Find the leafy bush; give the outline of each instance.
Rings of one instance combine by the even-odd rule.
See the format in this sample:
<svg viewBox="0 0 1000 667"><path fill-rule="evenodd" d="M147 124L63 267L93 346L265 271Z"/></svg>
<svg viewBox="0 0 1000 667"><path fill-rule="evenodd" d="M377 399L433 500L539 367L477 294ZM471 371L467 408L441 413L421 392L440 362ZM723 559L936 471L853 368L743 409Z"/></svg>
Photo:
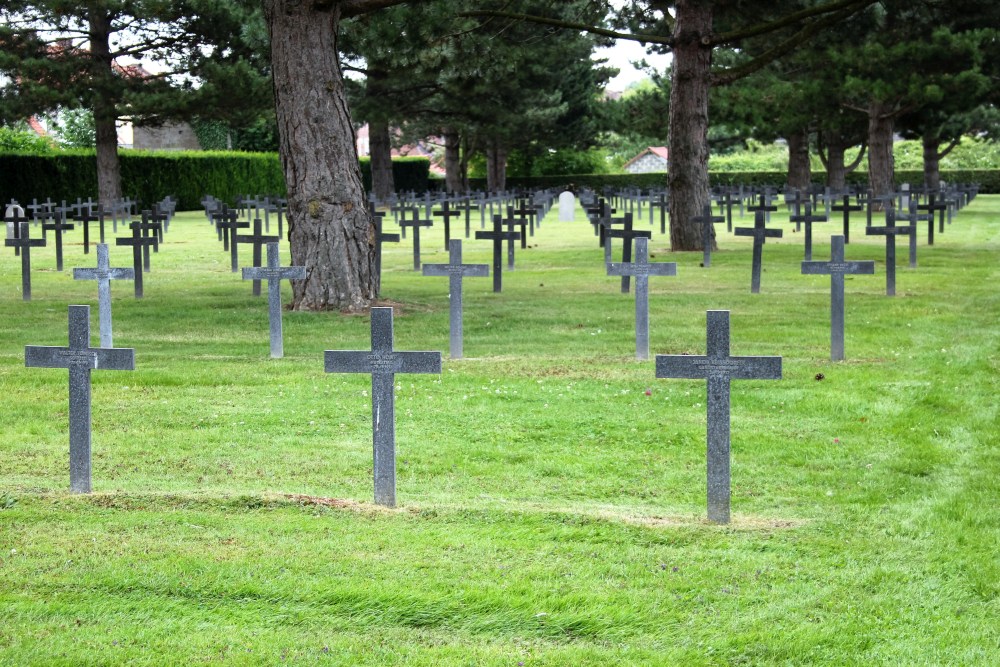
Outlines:
<svg viewBox="0 0 1000 667"><path fill-rule="evenodd" d="M50 139L40 136L33 131L22 125L13 127L7 126L0 126L0 153L48 154L53 152L55 147Z"/></svg>

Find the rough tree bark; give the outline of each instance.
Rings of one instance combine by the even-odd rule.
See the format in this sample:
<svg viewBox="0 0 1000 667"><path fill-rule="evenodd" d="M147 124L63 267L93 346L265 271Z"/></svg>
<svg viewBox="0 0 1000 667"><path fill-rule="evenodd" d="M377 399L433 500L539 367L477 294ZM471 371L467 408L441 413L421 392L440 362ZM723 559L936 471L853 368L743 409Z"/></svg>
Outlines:
<svg viewBox="0 0 1000 667"><path fill-rule="evenodd" d="M789 155L788 178L788 185L792 188L802 191L807 191L811 184L811 171L809 147L809 129L802 129L791 133L787 137Z"/></svg>
<svg viewBox="0 0 1000 667"><path fill-rule="evenodd" d="M850 164L846 163L846 153L850 146L850 142L843 133L835 131L821 132L818 141L819 149L818 153L827 173L826 185L832 190L838 192L846 189L846 175L858 167L867 149L867 144L863 143L854 160Z"/></svg>
<svg viewBox="0 0 1000 667"><path fill-rule="evenodd" d="M120 165L118 154L118 141L116 124L117 112L114 103L101 94L94 94L92 102L92 109L95 125L95 139L98 197L102 207L110 207L111 203L122 198ZM110 49L111 20L107 12L99 7L93 7L88 11L89 49L97 76L112 77L112 59Z"/></svg>
<svg viewBox="0 0 1000 667"><path fill-rule="evenodd" d="M447 193L459 193L464 191L461 154L461 139L458 131L453 128L445 128L442 132L445 150L445 182Z"/></svg>
<svg viewBox="0 0 1000 667"><path fill-rule="evenodd" d="M711 75L712 46L709 41L712 31L712 3L695 0L685 0L676 3L671 92L670 97L668 134L670 147L668 177L670 196L670 228L671 248L676 251L703 249L702 230L691 218L701 215L703 207L708 203L708 103ZM711 238L715 246L714 228Z"/></svg>
<svg viewBox="0 0 1000 667"><path fill-rule="evenodd" d="M387 120L374 120L369 123L369 140L370 162L372 178L372 189L377 199L381 202L387 201L395 191L391 152L391 140L389 124Z"/></svg>
<svg viewBox="0 0 1000 667"><path fill-rule="evenodd" d="M506 190L506 166L508 151L499 141L494 139L489 141L486 151L487 173L487 190L494 193Z"/></svg>
<svg viewBox="0 0 1000 667"><path fill-rule="evenodd" d="M280 154L287 187L289 214L288 232L293 264L306 266L307 278L293 282L293 310L336 310L357 311L366 308L376 297L378 287L374 264L375 257L374 226L368 213L349 110L347 106L337 47L337 37L342 3L295 0L264 0L263 4L270 35L274 91L280 140Z"/></svg>
<svg viewBox="0 0 1000 667"><path fill-rule="evenodd" d="M894 191L894 164L893 147L894 111L893 106L873 101L868 110L869 186L875 196L886 195Z"/></svg>
<svg viewBox="0 0 1000 667"><path fill-rule="evenodd" d="M942 140L939 132L929 130L922 135L924 186L935 191L940 188L940 160L947 156L960 142L960 137L952 140L945 148L941 149Z"/></svg>

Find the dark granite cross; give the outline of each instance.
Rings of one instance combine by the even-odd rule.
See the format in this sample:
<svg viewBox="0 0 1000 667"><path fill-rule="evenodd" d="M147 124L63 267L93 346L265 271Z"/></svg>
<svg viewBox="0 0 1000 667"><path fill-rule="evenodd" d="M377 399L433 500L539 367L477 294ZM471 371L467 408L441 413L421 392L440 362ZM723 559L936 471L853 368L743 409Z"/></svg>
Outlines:
<svg viewBox="0 0 1000 667"><path fill-rule="evenodd" d="M450 204L449 200L444 200L441 204L440 211L433 212L432 217L440 217L443 219L444 235L444 247L447 251L449 247L450 235L450 219L461 215L461 211L450 208Z"/></svg>
<svg viewBox="0 0 1000 667"><path fill-rule="evenodd" d="M223 242L223 251L230 252L230 238L236 234L238 229L246 228L250 227L249 223L239 221L238 211L234 209L230 209L227 205L224 204L212 214L212 218L217 230L218 239Z"/></svg>
<svg viewBox="0 0 1000 667"><path fill-rule="evenodd" d="M255 218L253 225L253 233L246 235L235 235L233 247L234 249L238 243L246 243L252 245L252 267L260 267L262 263L262 249L265 244L280 242L280 237L275 235L265 235L262 231L262 222L260 218ZM254 280L252 290L253 296L260 296L261 292L260 280ZM233 260L237 259L235 251L232 254ZM234 264L233 271L237 270Z"/></svg>
<svg viewBox="0 0 1000 667"><path fill-rule="evenodd" d="M790 217L790 221L794 222L798 225L805 224L805 250L804 259L808 261L812 259L812 224L816 222L826 222L828 218L824 215L813 214L812 205L810 202L806 201L803 206L804 213L796 213Z"/></svg>
<svg viewBox="0 0 1000 667"><path fill-rule="evenodd" d="M844 359L844 278L845 274L874 274L874 261L844 261L844 236L836 235L831 237L831 258L830 262L816 261L802 261L801 274L829 274L831 278L831 360L839 361Z"/></svg>
<svg viewBox="0 0 1000 667"><path fill-rule="evenodd" d="M702 215L692 217L691 221L702 225L703 236L702 240L703 244L703 266L708 269L711 264L711 252L713 240L714 223L726 221L723 216L712 216L712 208L710 204L705 204Z"/></svg>
<svg viewBox="0 0 1000 667"><path fill-rule="evenodd" d="M280 260L279 245L277 241L267 242L267 267L243 267L242 272L242 280L266 280L268 284L269 296L268 300L269 308L270 352L272 358L283 358L282 310L280 280L302 280L306 278L306 269L302 266L280 267Z"/></svg>
<svg viewBox="0 0 1000 667"><path fill-rule="evenodd" d="M663 193L660 193L650 200L649 206L652 225L652 220L653 210L657 208L660 210L660 220L661 234L666 234L666 227L667 213L669 209L669 203L667 194Z"/></svg>
<svg viewBox="0 0 1000 667"><path fill-rule="evenodd" d="M325 372L367 373L372 375L372 388L371 392L373 425L374 497L376 504L394 508L396 501L395 436L394 401L394 379L396 373L430 373L441 374L441 352L396 352L393 347L393 312L391 308L371 308L371 351L324 351Z"/></svg>
<svg viewBox="0 0 1000 667"><path fill-rule="evenodd" d="M649 358L649 299L648 278L655 275L670 276L676 275L676 263L648 263L648 239L644 237L635 238L635 262L607 263L607 275L612 276L636 276L635 305L636 359L645 360Z"/></svg>
<svg viewBox="0 0 1000 667"><path fill-rule="evenodd" d="M765 188L764 191L759 193L759 203L752 203L746 207L748 211L755 212L761 212L764 216L764 222L770 222L770 213L778 210L777 206L771 203L773 196L769 188Z"/></svg>
<svg viewBox="0 0 1000 667"><path fill-rule="evenodd" d="M755 212L755 223L753 228L745 228L739 227L734 230L735 236L752 236L754 240L753 244L751 293L759 293L760 289L762 254L762 248L767 237L781 238L783 234L781 229L769 229L765 227L765 212L758 208Z"/></svg>
<svg viewBox="0 0 1000 667"><path fill-rule="evenodd" d="M143 267L143 272L150 272L150 248L152 247L154 252L158 252L159 243L161 238L162 222L149 220L150 211L146 210L141 212L141 220L130 222L129 227L133 229L138 228L142 233L143 238L149 240L142 245Z"/></svg>
<svg viewBox="0 0 1000 667"><path fill-rule="evenodd" d="M895 296L896 258L896 236L901 234L910 235L914 230L909 226L895 226L895 209L890 207L885 210L886 223L883 227L870 226L866 228L866 235L885 235L886 255L886 296Z"/></svg>
<svg viewBox="0 0 1000 667"><path fill-rule="evenodd" d="M630 212L624 214L622 219L612 221L622 223L622 229L617 229L610 226L606 232L605 257L605 264L611 263L611 238L621 238L623 243L621 262L626 264L632 261L633 240L640 238L651 239L651 232L647 230L642 231L633 229L633 216ZM630 291L630 274L622 274L621 283L621 293L626 294Z"/></svg>
<svg viewBox="0 0 1000 667"><path fill-rule="evenodd" d="M28 223L32 220L25 216L23 209L18 205L13 207L8 207L5 213L4 221L12 226L12 239L16 239L20 237L21 229L21 223ZM15 256L20 256L20 245L14 244Z"/></svg>
<svg viewBox="0 0 1000 667"><path fill-rule="evenodd" d="M66 208L62 207L52 222L47 222L42 224L42 229L46 231L53 231L55 235L56 263L57 271L63 271L63 232L73 230L75 226L64 221Z"/></svg>
<svg viewBox="0 0 1000 667"><path fill-rule="evenodd" d="M22 222L18 224L19 230L19 234L13 238L5 239L5 246L21 250L22 292L22 299L25 301L31 301L30 258L30 247L44 247L47 242L43 239L30 239L30 227L28 222Z"/></svg>
<svg viewBox="0 0 1000 667"><path fill-rule="evenodd" d="M925 211L928 215L928 245L934 245L934 216L936 211L939 211L941 216L941 227L940 231L943 232L943 225L944 213L949 206L946 202L937 200L936 192L928 194L928 200L927 204L917 206L918 211Z"/></svg>
<svg viewBox="0 0 1000 667"><path fill-rule="evenodd" d="M733 206L741 202L740 198L732 190L728 189L726 191L720 194L718 201L720 207L720 211L724 210L727 224L727 231L731 234L733 229L732 222L732 212Z"/></svg>
<svg viewBox="0 0 1000 667"><path fill-rule="evenodd" d="M459 359L463 357L463 305L462 282L464 277L488 277L490 268L484 264L462 264L462 240L453 239L449 243L449 264L426 264L422 267L424 276L444 276L449 277L449 296L450 310L449 314L450 334L450 355L452 359Z"/></svg>
<svg viewBox="0 0 1000 667"><path fill-rule="evenodd" d="M90 222L94 222L100 220L103 222L103 218L95 214L90 205L84 205L77 214L73 216L73 221L82 223L83 231L83 238L84 254L89 254L89 226ZM103 226L102 224L101 237L103 243Z"/></svg>
<svg viewBox="0 0 1000 667"><path fill-rule="evenodd" d="M533 237L535 229L535 222L538 211L534 206L530 206L525 198L517 201L518 208L508 207L508 216L512 217L517 215L520 220L527 220L529 234ZM526 248L526 238L524 225L522 222L522 234L521 245L522 249Z"/></svg>
<svg viewBox="0 0 1000 667"><path fill-rule="evenodd" d="M135 270L128 268L110 268L108 246L101 242L97 246L97 268L74 268L73 273L74 280L96 280L98 284L98 295L100 344L102 348L113 348L110 280L135 280Z"/></svg>
<svg viewBox="0 0 1000 667"><path fill-rule="evenodd" d="M488 239L493 241L493 291L497 293L501 292L502 286L502 271L503 241L506 240L512 245L514 240L520 239L520 234L511 230L505 231L502 228L504 223L502 217L498 214L493 215L493 231L478 231L474 234L476 239Z"/></svg>
<svg viewBox="0 0 1000 667"><path fill-rule="evenodd" d="M730 444L730 380L735 379L782 379L782 358L775 356L730 356L730 330L729 311L711 311L707 312L707 352L706 356L684 355L656 355L656 378L707 379L707 492L708 520L725 525L730 519Z"/></svg>
<svg viewBox="0 0 1000 667"><path fill-rule="evenodd" d="M460 199L456 206L456 210L460 212L464 212L465 232L465 238L470 238L471 234L471 211L478 209L481 211L481 206L472 201L471 196L467 196Z"/></svg>
<svg viewBox="0 0 1000 667"><path fill-rule="evenodd" d="M138 223L134 222L130 224L132 232L132 237L120 238L116 238L116 245L121 246L131 246L133 254L134 284L134 292L135 298L143 298L143 250L148 248L148 246L156 242L156 236L146 236Z"/></svg>
<svg viewBox="0 0 1000 667"><path fill-rule="evenodd" d="M70 476L70 487L72 493L89 493L91 489L91 441L92 437L91 402L91 370L134 370L134 350L121 348L90 348L90 338L89 305L70 305L69 310L69 347L25 346L25 367L69 368Z"/></svg>
<svg viewBox="0 0 1000 667"><path fill-rule="evenodd" d="M919 223L933 217L929 214L921 214L918 209L918 203L915 198L910 198L909 213L908 219L910 229L909 240L909 268L917 268L917 231Z"/></svg>
<svg viewBox="0 0 1000 667"><path fill-rule="evenodd" d="M846 193L842 195L842 204L836 205L831 206L831 211L836 212L843 212L842 222L843 226L843 235L845 243L849 243L850 227L849 225L851 212L859 212L865 209L860 205L850 205L851 195Z"/></svg>
<svg viewBox="0 0 1000 667"><path fill-rule="evenodd" d="M405 229L410 226L413 230L413 255L414 271L420 270L420 229L423 227L431 227L433 222L429 219L419 219L419 208L412 208L413 216L411 220L406 220L405 217L399 222L400 229L404 230L403 235L405 239Z"/></svg>

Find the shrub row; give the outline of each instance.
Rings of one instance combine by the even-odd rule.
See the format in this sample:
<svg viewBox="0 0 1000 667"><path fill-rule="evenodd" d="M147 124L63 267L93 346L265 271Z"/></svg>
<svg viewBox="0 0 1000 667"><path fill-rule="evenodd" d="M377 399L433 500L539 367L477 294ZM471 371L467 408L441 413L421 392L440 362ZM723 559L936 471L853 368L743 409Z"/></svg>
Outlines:
<svg viewBox="0 0 1000 667"><path fill-rule="evenodd" d="M176 197L182 210L197 209L205 193L231 203L240 194L285 194L285 185L278 154L201 151L120 151L120 160L123 194L145 203L158 201L167 195ZM94 151L65 151L50 155L0 154L0 203L15 198L22 203L49 198L55 201L92 197L96 199L97 178ZM423 191L428 187L429 161L425 158L400 158L392 162L397 189ZM361 160L362 175L366 190L371 188L370 166L366 158Z"/></svg>

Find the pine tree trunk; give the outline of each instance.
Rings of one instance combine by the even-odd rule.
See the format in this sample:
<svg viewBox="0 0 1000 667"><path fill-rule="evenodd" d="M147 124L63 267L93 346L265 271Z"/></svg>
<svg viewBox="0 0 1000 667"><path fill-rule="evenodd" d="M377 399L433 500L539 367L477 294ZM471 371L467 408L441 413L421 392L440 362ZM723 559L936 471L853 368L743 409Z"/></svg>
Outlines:
<svg viewBox="0 0 1000 667"><path fill-rule="evenodd" d="M464 191L461 155L461 140L458 131L452 128L445 128L442 133L443 134L445 150L445 170L446 174L445 181L447 193L459 193Z"/></svg>
<svg viewBox="0 0 1000 667"><path fill-rule="evenodd" d="M847 172L845 163L846 147L838 137L828 140L826 147L827 155L826 165L827 175L826 184L831 190L836 192L843 191L846 186L846 176Z"/></svg>
<svg viewBox="0 0 1000 667"><path fill-rule="evenodd" d="M95 139L98 197L102 207L110 207L111 203L122 199L120 163L118 155L117 112L114 102L101 94L94 94L92 108L95 124ZM107 13L100 8L96 7L90 9L88 14L90 54L104 76L111 77L112 65L109 43L111 31L111 22Z"/></svg>
<svg viewBox="0 0 1000 667"><path fill-rule="evenodd" d="M506 172L507 150L496 140L490 140L489 144L486 150L487 172L487 190L494 193L506 190Z"/></svg>
<svg viewBox="0 0 1000 667"><path fill-rule="evenodd" d="M941 141L937 133L925 133L922 138L923 152L923 160L924 182L925 187L937 191L940 187L940 154L939 150Z"/></svg>
<svg viewBox="0 0 1000 667"><path fill-rule="evenodd" d="M374 227L368 214L352 126L338 57L337 42L340 14L339 3L317 3L298 0L265 0L263 4L269 30L280 153L288 195L288 229L292 264L306 266L307 278L292 282L294 310L336 310L357 311L368 307L377 294L377 274L373 271L375 258Z"/></svg>
<svg viewBox="0 0 1000 667"><path fill-rule="evenodd" d="M672 77L669 112L669 159L668 178L670 197L670 230L671 246L674 251L703 250L702 228L691 219L701 215L703 208L708 202L708 105L712 48L702 42L702 38L710 36L712 29L712 3L696 0L685 0L676 3ZM714 246L714 229L711 240Z"/></svg>
<svg viewBox="0 0 1000 667"><path fill-rule="evenodd" d="M789 154L788 185L792 188L802 191L807 191L811 184L811 170L809 150L809 133L807 129L803 129L790 134L787 138Z"/></svg>
<svg viewBox="0 0 1000 667"><path fill-rule="evenodd" d="M381 202L387 201L395 191L391 152L391 139L388 121L378 120L369 122L369 141L370 161L372 180L372 189L377 199Z"/></svg>
<svg viewBox="0 0 1000 667"><path fill-rule="evenodd" d="M876 196L886 195L895 191L894 178L893 137L894 125L894 118L888 106L874 101L869 109L868 117L869 157L869 187Z"/></svg>

